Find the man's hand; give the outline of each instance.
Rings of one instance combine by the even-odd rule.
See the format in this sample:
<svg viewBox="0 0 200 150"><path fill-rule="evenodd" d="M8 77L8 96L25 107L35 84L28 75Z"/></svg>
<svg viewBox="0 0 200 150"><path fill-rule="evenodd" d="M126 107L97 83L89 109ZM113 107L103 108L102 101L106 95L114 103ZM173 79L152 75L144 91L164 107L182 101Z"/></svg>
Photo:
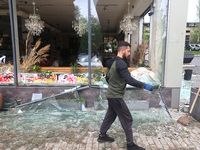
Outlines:
<svg viewBox="0 0 200 150"><path fill-rule="evenodd" d="M153 91L153 89L151 85L149 84L145 84L144 90L145 89L149 91Z"/></svg>

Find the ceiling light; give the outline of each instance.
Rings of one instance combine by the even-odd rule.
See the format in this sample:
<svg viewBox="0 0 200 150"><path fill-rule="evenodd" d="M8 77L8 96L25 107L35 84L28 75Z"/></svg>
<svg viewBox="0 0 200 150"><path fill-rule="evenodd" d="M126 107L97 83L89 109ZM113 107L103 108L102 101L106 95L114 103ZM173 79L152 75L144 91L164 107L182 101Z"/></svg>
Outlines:
<svg viewBox="0 0 200 150"><path fill-rule="evenodd" d="M136 30L137 26L133 21L132 23L132 19L135 18L129 14L130 1L128 1L128 12L125 16L124 14L123 20L120 21L120 29L124 32L126 33L124 34L132 34L133 31Z"/></svg>
<svg viewBox="0 0 200 150"><path fill-rule="evenodd" d="M35 35L38 36L40 35L43 30L44 26L44 21L41 20L40 16L35 13L35 2L32 2L33 6L33 11L34 13L29 15L28 19L25 19L25 25L29 32L31 32L31 34L35 36Z"/></svg>
<svg viewBox="0 0 200 150"><path fill-rule="evenodd" d="M108 20L108 43L106 44L106 48L109 49L111 48L111 45L109 39L109 26L110 20Z"/></svg>
<svg viewBox="0 0 200 150"><path fill-rule="evenodd" d="M87 19L86 19L81 15L78 14L78 10L75 10L75 15L76 13L75 18L76 19L72 21L72 27L77 33L80 37L84 34L86 34L87 31L88 33L88 26Z"/></svg>

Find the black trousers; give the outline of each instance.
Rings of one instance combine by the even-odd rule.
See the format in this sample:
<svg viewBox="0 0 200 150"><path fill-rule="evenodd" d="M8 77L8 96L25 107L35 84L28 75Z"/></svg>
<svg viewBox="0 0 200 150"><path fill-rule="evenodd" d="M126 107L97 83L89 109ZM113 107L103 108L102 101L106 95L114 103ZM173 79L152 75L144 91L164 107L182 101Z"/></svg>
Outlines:
<svg viewBox="0 0 200 150"><path fill-rule="evenodd" d="M126 104L122 98L108 98L108 109L102 124L100 129L100 133L103 135L106 134L106 133L112 124L115 120L118 115L118 117L119 119L126 136L126 138L127 144L131 144L133 143L133 139L132 124L133 120L129 110Z"/></svg>

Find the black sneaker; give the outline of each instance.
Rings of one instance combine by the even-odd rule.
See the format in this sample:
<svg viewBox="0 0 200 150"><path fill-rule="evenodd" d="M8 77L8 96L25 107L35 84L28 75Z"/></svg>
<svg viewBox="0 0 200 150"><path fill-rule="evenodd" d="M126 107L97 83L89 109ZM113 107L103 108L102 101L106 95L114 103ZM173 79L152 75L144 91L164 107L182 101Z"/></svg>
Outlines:
<svg viewBox="0 0 200 150"><path fill-rule="evenodd" d="M144 150L146 149L141 147L137 146L134 142L133 145L129 146L131 145L127 145L127 150Z"/></svg>
<svg viewBox="0 0 200 150"><path fill-rule="evenodd" d="M110 137L106 134L107 135L102 135L100 134L97 140L99 142L110 142L108 143L114 142L114 139Z"/></svg>

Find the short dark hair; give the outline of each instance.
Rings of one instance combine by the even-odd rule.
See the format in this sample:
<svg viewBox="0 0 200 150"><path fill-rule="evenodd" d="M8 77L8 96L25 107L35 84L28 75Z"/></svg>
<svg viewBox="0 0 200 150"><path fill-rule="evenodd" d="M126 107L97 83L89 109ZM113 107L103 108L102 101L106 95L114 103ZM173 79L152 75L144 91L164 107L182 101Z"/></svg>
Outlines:
<svg viewBox="0 0 200 150"><path fill-rule="evenodd" d="M124 41L119 41L118 44L117 49L118 53L120 51L122 47L129 47L127 46L131 47L131 46L128 42Z"/></svg>

